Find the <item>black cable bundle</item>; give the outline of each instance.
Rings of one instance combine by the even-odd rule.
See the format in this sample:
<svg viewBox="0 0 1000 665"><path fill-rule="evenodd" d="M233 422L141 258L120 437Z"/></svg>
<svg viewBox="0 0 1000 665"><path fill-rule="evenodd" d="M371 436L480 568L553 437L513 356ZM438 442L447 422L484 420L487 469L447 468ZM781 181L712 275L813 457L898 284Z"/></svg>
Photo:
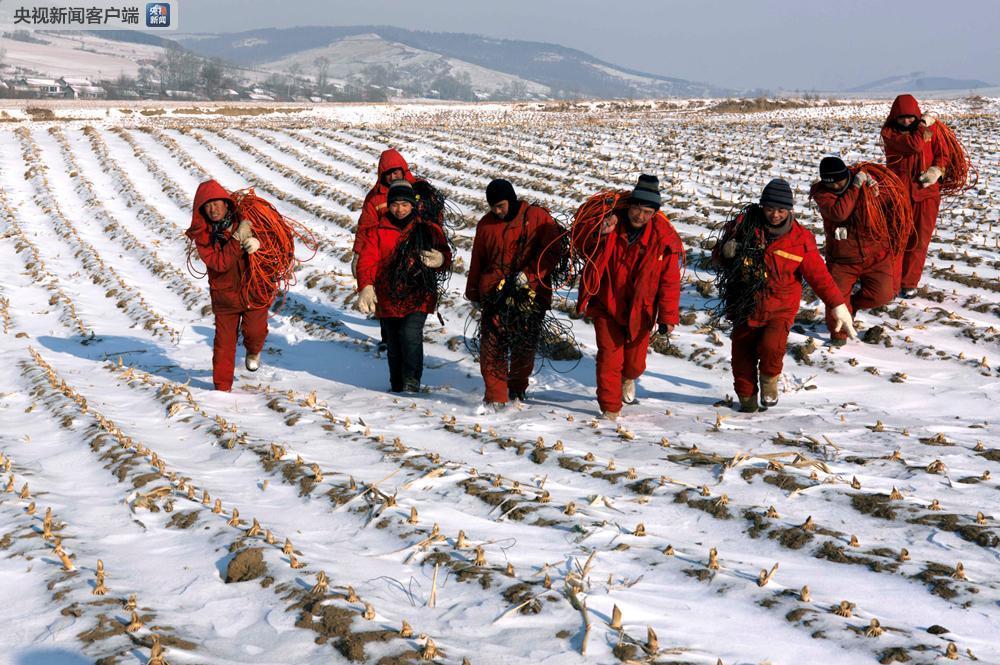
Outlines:
<svg viewBox="0 0 1000 665"><path fill-rule="evenodd" d="M450 271L430 268L421 261L421 252L435 249L435 233L429 222L416 215L410 223L411 228L403 232L403 236L392 255L379 272L380 289L395 303L399 303L402 308L418 307L428 296L434 294L439 298L444 294L450 275Z"/></svg>
<svg viewBox="0 0 1000 665"><path fill-rule="evenodd" d="M512 275L501 282L497 289L483 297L479 327L479 351L482 352L482 338L489 336L494 342L491 346L492 352L486 359L488 365L497 367L505 375L512 353L518 350L537 349L543 321L546 313L535 300L535 294L527 288L519 287L516 282L516 276Z"/></svg>
<svg viewBox="0 0 1000 665"><path fill-rule="evenodd" d="M464 217L460 210L448 200L446 196L426 180L418 179L413 184L413 189L417 196L417 213L423 219L433 221L444 229L456 229L464 227Z"/></svg>
<svg viewBox="0 0 1000 665"><path fill-rule="evenodd" d="M737 246L735 256L729 260L720 255L718 264L712 265L715 272L715 285L719 295L717 304L709 307L713 319L727 318L735 325L745 323L754 312L763 296L768 276L764 258L767 242L762 208L755 202L743 207L734 219L735 225L731 232L718 240L719 252L726 241L735 240Z"/></svg>

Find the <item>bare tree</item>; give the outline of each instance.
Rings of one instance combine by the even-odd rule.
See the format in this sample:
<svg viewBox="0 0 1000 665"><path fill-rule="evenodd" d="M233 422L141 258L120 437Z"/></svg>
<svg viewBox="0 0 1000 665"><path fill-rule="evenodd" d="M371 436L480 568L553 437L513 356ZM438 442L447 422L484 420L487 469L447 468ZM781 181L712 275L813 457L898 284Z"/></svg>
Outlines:
<svg viewBox="0 0 1000 665"><path fill-rule="evenodd" d="M317 75L316 82L320 94L325 94L328 83L328 76L331 63L330 59L324 56L320 56L313 61L316 68Z"/></svg>

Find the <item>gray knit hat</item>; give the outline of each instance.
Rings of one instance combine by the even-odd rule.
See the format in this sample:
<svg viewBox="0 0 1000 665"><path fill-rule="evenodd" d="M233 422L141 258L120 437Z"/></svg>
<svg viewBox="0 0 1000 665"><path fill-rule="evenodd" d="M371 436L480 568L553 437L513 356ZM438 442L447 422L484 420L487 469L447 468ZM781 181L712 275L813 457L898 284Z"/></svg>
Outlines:
<svg viewBox="0 0 1000 665"><path fill-rule="evenodd" d="M760 201L760 205L779 209L792 210L794 206L793 194L789 183L785 180L776 178L771 180L765 187L761 195Z"/></svg>
<svg viewBox="0 0 1000 665"><path fill-rule="evenodd" d="M389 187L387 195L387 204L391 204L395 201L402 200L410 203L416 206L417 198L413 186L406 179L401 179L392 182Z"/></svg>
<svg viewBox="0 0 1000 665"><path fill-rule="evenodd" d="M639 176L636 186L629 198L629 202L636 205L658 209L661 207L662 203L659 187L659 182L657 177L652 175L643 174Z"/></svg>

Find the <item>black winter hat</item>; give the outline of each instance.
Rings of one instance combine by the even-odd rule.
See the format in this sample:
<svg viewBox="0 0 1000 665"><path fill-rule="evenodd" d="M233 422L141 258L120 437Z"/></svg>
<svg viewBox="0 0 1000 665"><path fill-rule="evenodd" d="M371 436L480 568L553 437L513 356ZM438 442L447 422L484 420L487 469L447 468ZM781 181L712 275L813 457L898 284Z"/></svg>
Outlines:
<svg viewBox="0 0 1000 665"><path fill-rule="evenodd" d="M651 175L641 174L633 191L629 198L629 202L636 205L658 209L661 207L662 201L660 193L658 177Z"/></svg>
<svg viewBox="0 0 1000 665"><path fill-rule="evenodd" d="M387 205L397 201L406 201L414 205L417 203L417 197L412 185L406 179L400 179L392 182L389 187L387 195Z"/></svg>
<svg viewBox="0 0 1000 665"><path fill-rule="evenodd" d="M822 159L819 166L821 180L826 183L833 183L850 177L850 173L848 168L841 158L834 156L827 156Z"/></svg>
<svg viewBox="0 0 1000 665"><path fill-rule="evenodd" d="M760 198L760 205L780 209L792 210L794 206L793 194L789 183L785 180L776 178L771 180L764 188Z"/></svg>
<svg viewBox="0 0 1000 665"><path fill-rule="evenodd" d="M503 201L509 201L512 208L518 200L512 183L505 179L494 179L488 185L486 189L486 196L489 206L492 207Z"/></svg>

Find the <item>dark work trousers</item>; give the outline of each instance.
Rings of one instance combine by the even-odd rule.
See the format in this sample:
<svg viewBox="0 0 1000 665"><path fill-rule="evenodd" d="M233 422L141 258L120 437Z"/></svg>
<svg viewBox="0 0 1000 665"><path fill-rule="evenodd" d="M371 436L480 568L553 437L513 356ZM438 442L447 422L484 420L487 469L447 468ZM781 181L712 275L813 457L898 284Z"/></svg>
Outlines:
<svg viewBox="0 0 1000 665"><path fill-rule="evenodd" d="M390 375L390 387L393 392L401 392L405 389L413 391L419 390L423 366L423 338L422 333L427 314L422 312L414 312L402 317L386 317L380 319L381 337L386 346Z"/></svg>

